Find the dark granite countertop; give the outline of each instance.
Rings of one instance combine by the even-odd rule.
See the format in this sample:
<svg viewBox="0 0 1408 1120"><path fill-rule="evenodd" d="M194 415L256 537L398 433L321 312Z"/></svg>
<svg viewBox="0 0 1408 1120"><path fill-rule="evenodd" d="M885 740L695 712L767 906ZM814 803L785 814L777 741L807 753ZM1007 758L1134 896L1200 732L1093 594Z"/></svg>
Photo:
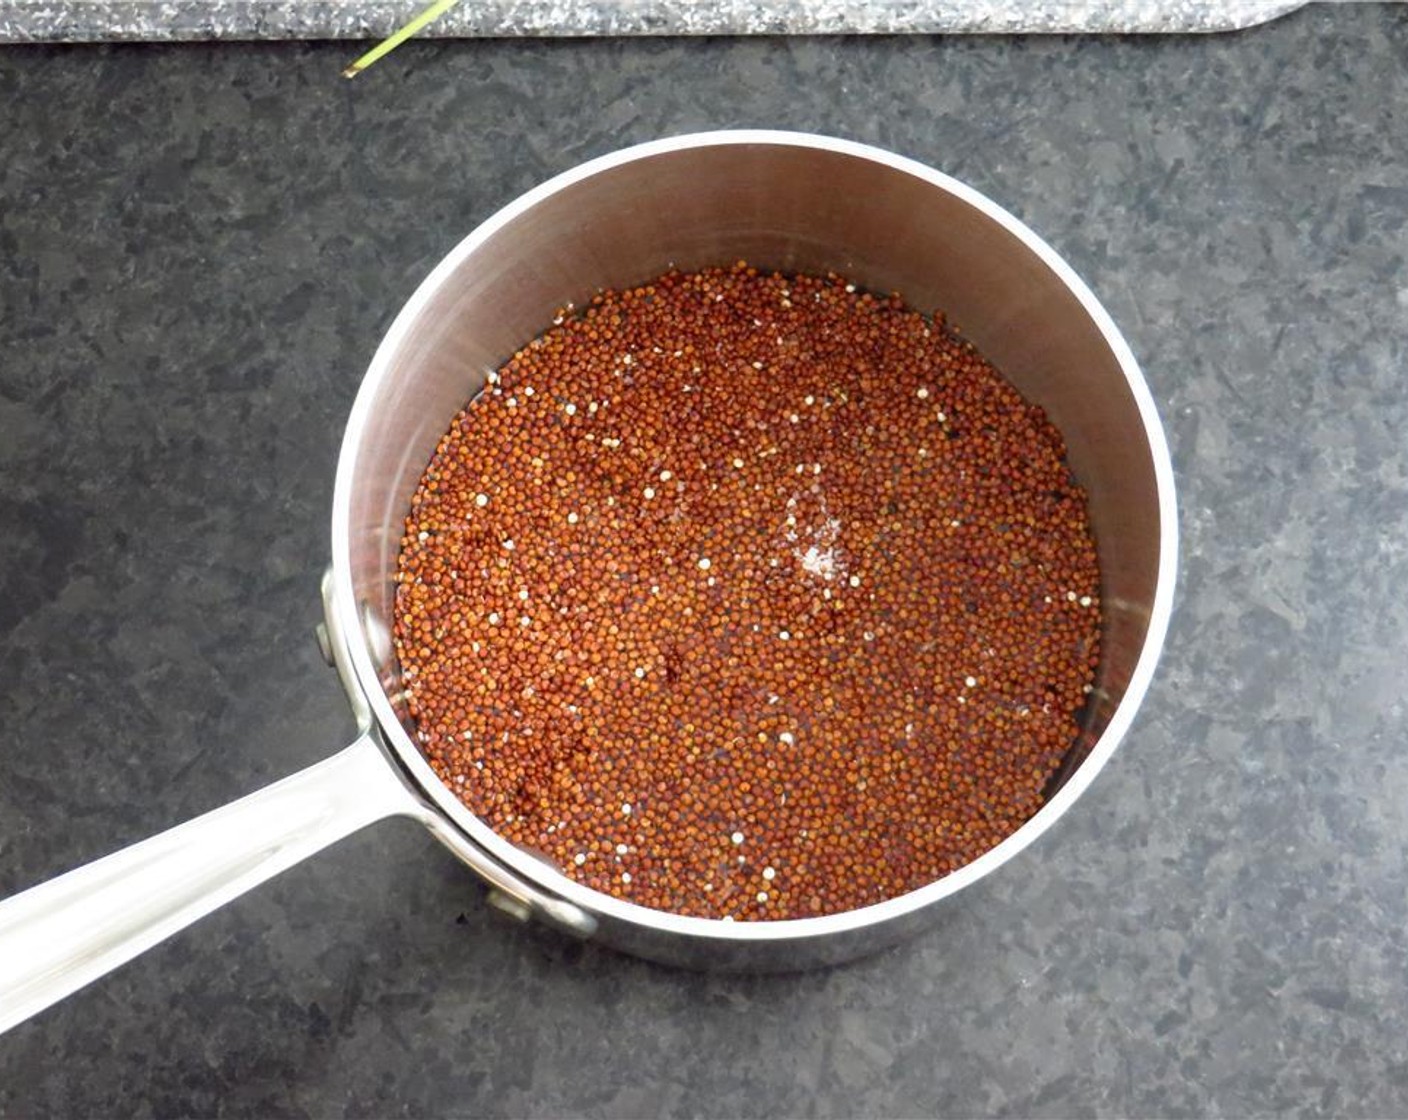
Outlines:
<svg viewBox="0 0 1408 1120"><path fill-rule="evenodd" d="M0 1039L0 1115L818 1116L1408 1114L1408 143L1408 11L1398 6L1313 6L1252 32L1209 38L603 40L412 43L355 84L339 80L345 44L0 49L0 896L137 839L322 757L352 732L344 699L313 643L336 450L351 400L382 329L432 261L496 207L552 173L635 140L718 126L761 125L828 132L884 145L952 172L1012 207L1073 261L1125 328L1168 423L1179 478L1184 550L1180 600L1161 672L1129 739L1087 795L1046 839L951 907L933 933L883 955L830 972L753 979L680 973L514 926L482 905L482 892L445 849L407 823L376 826L288 873Z"/></svg>

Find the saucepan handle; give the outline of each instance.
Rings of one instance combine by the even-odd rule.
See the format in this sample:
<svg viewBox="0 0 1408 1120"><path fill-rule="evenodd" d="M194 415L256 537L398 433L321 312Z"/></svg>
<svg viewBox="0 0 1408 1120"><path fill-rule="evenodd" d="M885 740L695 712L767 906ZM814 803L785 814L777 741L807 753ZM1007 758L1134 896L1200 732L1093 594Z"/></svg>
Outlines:
<svg viewBox="0 0 1408 1120"><path fill-rule="evenodd" d="M381 818L401 814L424 817L423 808L401 781L370 734L366 734L330 758L234 802L0 902L0 1033L141 953L215 909L338 840Z"/></svg>

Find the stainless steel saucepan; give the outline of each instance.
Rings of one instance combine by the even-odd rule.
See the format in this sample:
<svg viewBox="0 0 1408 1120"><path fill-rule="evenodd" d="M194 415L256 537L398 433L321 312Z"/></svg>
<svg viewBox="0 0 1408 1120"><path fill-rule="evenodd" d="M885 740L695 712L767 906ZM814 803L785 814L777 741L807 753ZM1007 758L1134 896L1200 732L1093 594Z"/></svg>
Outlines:
<svg viewBox="0 0 1408 1120"><path fill-rule="evenodd" d="M1177 568L1175 502L1170 459L1153 401L1125 340L1085 284L1039 237L979 192L917 163L859 144L795 133L731 130L657 141L597 159L546 182L498 212L452 250L411 297L377 351L353 407L341 450L332 518L332 565L323 587L326 646L357 713L361 733L350 746L299 774L0 903L0 1030L14 1025L319 849L379 819L399 814L416 818L491 885L491 900L508 912L654 959L692 966L762 969L833 963L878 949L925 926L940 904L1008 861L1064 815L1114 752L1148 686L1166 631ZM1102 660L1085 727L1040 811L1004 842L964 868L910 894L851 912L799 920L727 923L650 910L591 890L500 838L440 783L416 748L390 640L395 566L401 527L420 474L451 417L509 354L543 329L559 306L679 268L740 260L785 271L838 272L879 291L898 290L918 309L941 308L1027 397L1044 407L1067 441L1071 466L1088 493L1102 570Z"/></svg>

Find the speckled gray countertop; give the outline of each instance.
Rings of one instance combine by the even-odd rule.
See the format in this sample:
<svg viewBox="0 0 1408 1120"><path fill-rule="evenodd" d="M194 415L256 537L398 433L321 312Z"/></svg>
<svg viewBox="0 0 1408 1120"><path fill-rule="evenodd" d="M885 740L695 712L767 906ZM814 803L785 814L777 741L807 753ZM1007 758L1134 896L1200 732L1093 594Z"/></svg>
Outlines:
<svg viewBox="0 0 1408 1120"><path fill-rule="evenodd" d="M464 0L439 18L421 34L428 37L949 33L1196 32L1224 31L1265 22L1300 6L1304 0L922 0L512 0ZM387 35L428 5L428 0L0 0L0 42L57 41L350 38Z"/></svg>
<svg viewBox="0 0 1408 1120"><path fill-rule="evenodd" d="M335 457L352 396L382 330L430 264L492 210L548 175L630 142L702 128L751 125L819 130L880 144L942 167L1015 209L1083 273L1129 336L1168 425L1180 488L1184 552L1179 604L1162 668L1132 734L1089 792L1042 842L961 899L932 933L884 955L833 971L755 979L683 974L511 925L445 851L411 824L376 826L288 873L0 1039L0 1113L7 1117L138 1116L1408 1116L1408 1092L1408 13L1397 6L1313 6L1248 34L1162 38L663 39L412 43L355 84L339 80L346 43L0 49L0 896L139 838L323 757L352 731L342 693L313 645Z"/></svg>

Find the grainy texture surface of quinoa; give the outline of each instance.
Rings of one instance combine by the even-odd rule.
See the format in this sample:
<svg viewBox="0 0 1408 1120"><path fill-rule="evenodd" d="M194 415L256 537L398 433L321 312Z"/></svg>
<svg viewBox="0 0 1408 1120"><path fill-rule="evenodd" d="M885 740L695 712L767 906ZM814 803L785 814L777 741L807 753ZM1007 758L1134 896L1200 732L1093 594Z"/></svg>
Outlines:
<svg viewBox="0 0 1408 1120"><path fill-rule="evenodd" d="M995 846L1041 806L1041 791L1071 743L1098 658L1099 576L1084 495L1068 470L1058 430L945 323L835 277L769 275L741 263L600 294L582 313L563 308L548 331L515 354L450 424L413 497L398 568L396 644L421 745L435 772L490 826L589 886L658 910L737 921L814 916L876 903L932 882Z"/></svg>

